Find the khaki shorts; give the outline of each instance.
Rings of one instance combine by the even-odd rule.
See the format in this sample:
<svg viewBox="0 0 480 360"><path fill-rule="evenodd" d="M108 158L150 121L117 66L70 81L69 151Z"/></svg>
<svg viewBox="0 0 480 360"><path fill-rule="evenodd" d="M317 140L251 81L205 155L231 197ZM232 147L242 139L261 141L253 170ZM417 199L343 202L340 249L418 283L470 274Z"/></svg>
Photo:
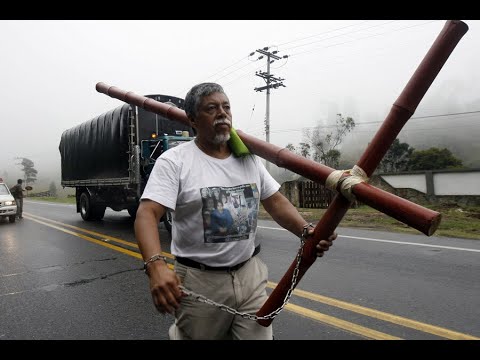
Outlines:
<svg viewBox="0 0 480 360"><path fill-rule="evenodd" d="M185 266L175 261L175 270L185 288L223 305L224 304L240 312L254 314L261 308L267 299L266 286L268 278L268 268L258 256L254 256L243 266L238 270L230 272L226 271L220 271L202 270ZM180 307L175 314L175 323L169 328L169 337L173 340L192 340L196 339L215 340L225 340L229 339L242 340L273 340L272 325L266 327L259 325L256 321L231 314L215 306L196 301L192 296L182 298Z"/></svg>

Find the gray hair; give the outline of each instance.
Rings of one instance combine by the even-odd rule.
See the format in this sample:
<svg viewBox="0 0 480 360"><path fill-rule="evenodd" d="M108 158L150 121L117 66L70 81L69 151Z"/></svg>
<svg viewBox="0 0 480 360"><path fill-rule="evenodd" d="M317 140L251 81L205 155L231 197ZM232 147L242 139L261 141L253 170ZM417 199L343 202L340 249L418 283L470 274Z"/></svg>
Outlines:
<svg viewBox="0 0 480 360"><path fill-rule="evenodd" d="M198 112L198 108L202 99L203 98L213 93L221 93L226 95L221 85L214 83L201 83L192 87L186 95L184 105L184 109L188 117L196 117Z"/></svg>

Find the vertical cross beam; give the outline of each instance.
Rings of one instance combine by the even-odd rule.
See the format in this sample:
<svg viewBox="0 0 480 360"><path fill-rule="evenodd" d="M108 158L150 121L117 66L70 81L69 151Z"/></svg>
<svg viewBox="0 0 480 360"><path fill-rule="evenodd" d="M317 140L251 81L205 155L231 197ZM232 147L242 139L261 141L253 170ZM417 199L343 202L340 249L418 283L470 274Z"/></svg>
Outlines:
<svg viewBox="0 0 480 360"><path fill-rule="evenodd" d="M455 47L463 36L468 30L468 26L460 21L447 21L440 33L395 103L381 126L356 165L363 170L369 178L405 124L412 115L423 97ZM332 203L316 226L312 240L307 240L304 249L297 280L297 284L306 271L316 259L316 244L322 239L326 239L336 228L352 202L338 193ZM257 313L257 316L264 316L272 312L283 304L286 295L291 285L291 281L296 264L295 260L262 307ZM268 326L274 319L256 321L261 325ZM387 207L395 207L397 203L393 202ZM358 189L358 185L353 188L354 194ZM438 219L436 227L440 220Z"/></svg>

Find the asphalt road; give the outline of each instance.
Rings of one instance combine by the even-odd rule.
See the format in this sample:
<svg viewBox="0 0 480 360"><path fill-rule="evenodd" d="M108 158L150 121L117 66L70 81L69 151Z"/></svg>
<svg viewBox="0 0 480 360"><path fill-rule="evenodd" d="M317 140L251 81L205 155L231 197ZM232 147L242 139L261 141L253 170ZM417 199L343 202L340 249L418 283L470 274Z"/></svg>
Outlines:
<svg viewBox="0 0 480 360"><path fill-rule="evenodd" d="M480 266L480 242L473 240L434 237L342 228L338 228L339 237L328 253L314 263L300 281L289 302L273 322L275 338L279 340L335 340L398 339L417 340L466 339L478 340L480 336L480 284L478 277ZM37 339L105 340L110 339L168 339L167 331L174 317L157 313L150 298L147 278L141 269L142 263L133 233L133 222L127 212L115 212L108 209L102 222L84 222L72 205L25 201L24 219L11 224L6 221L0 222L0 340ZM269 268L269 289L274 288L294 259L299 246L299 240L270 221L259 221L258 235L262 242L261 256ZM169 252L169 235L160 224L163 250Z"/></svg>

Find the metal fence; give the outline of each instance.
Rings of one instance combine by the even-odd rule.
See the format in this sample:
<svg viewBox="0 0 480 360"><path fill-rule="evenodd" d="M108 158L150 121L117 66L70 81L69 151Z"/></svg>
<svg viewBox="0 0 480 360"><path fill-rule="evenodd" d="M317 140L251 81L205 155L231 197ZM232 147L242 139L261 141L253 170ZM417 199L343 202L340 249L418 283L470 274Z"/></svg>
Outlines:
<svg viewBox="0 0 480 360"><path fill-rule="evenodd" d="M312 181L301 181L298 186L299 192L299 206L302 208L327 208L330 204L335 194L334 192L328 189L323 185Z"/></svg>

